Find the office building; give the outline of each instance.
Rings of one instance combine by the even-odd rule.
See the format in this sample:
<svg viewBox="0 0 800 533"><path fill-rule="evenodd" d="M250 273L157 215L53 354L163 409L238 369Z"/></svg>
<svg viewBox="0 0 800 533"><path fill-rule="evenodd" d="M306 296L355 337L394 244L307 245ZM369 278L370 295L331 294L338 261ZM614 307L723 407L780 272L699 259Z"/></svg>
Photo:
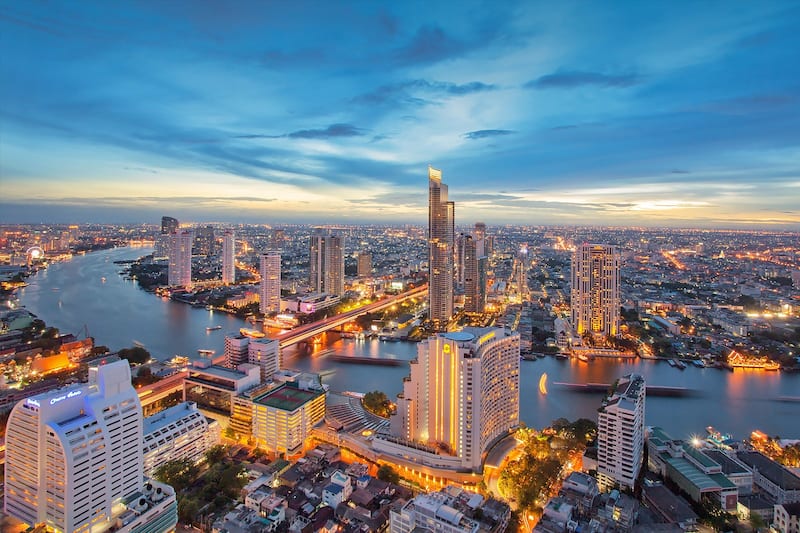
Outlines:
<svg viewBox="0 0 800 533"><path fill-rule="evenodd" d="M236 270L235 263L235 233L231 230L227 230L223 233L222 256L222 282L225 284L231 284L235 283L235 274Z"/></svg>
<svg viewBox="0 0 800 533"><path fill-rule="evenodd" d="M429 230L428 234L429 244L429 317L436 329L443 331L446 327L453 314L454 254L454 203L448 200L448 186L442 182L442 172L429 166Z"/></svg>
<svg viewBox="0 0 800 533"><path fill-rule="evenodd" d="M357 273L358 277L370 277L372 270L372 257L370 253L362 251L363 252L359 252L357 262Z"/></svg>
<svg viewBox="0 0 800 533"><path fill-rule="evenodd" d="M571 307L572 325L580 336L586 333L599 336L618 336L620 319L620 259L617 247L603 244L582 244L575 249L572 262Z"/></svg>
<svg viewBox="0 0 800 533"><path fill-rule="evenodd" d="M476 222L474 226L473 238L475 239L476 243L476 252L479 257L488 256L490 252L487 250L486 243L486 237L487 239L486 231L486 227L485 223L481 222Z"/></svg>
<svg viewBox="0 0 800 533"><path fill-rule="evenodd" d="M280 370L281 366L279 341L275 339L254 339L249 342L248 349L248 363L260 367L261 382L264 383L268 381L274 373Z"/></svg>
<svg viewBox="0 0 800 533"><path fill-rule="evenodd" d="M265 315L276 314L281 311L281 253L275 250L270 250L260 256L260 273L261 279L259 288L260 296L260 312Z"/></svg>
<svg viewBox="0 0 800 533"><path fill-rule="evenodd" d="M292 455L301 451L305 440L314 426L323 420L325 413L325 391L320 387L312 387L296 382L287 382L253 399L253 413L252 428L253 436L258 444L273 452Z"/></svg>
<svg viewBox="0 0 800 533"><path fill-rule="evenodd" d="M168 284L173 287L180 287L191 288L192 282L192 249L193 235L191 231L185 230L179 230L169 236L170 240L168 272Z"/></svg>
<svg viewBox="0 0 800 533"><path fill-rule="evenodd" d="M313 292L324 293L341 296L344 294L344 248L345 244L343 235L328 233L324 233L317 229L310 239L310 253L309 284Z"/></svg>
<svg viewBox="0 0 800 533"><path fill-rule="evenodd" d="M207 419L198 409L194 402L183 402L144 419L143 428L143 460L144 474L150 478L158 467L169 461L186 459L196 463L200 462L209 449L220 443L221 435L220 425L216 421Z"/></svg>
<svg viewBox="0 0 800 533"><path fill-rule="evenodd" d="M486 278L485 271L486 263L485 258L479 258L477 254L477 241L473 237L466 235L463 239L463 246L462 244L463 255L462 259L464 296L464 311L472 313L483 313L485 305L485 290Z"/></svg>
<svg viewBox="0 0 800 533"><path fill-rule="evenodd" d="M197 227L195 231L194 250L194 255L213 256L215 251L215 237L214 228L209 225L205 226Z"/></svg>
<svg viewBox="0 0 800 533"><path fill-rule="evenodd" d="M618 484L623 488L633 488L642 465L644 446L645 390L645 380L640 374L630 374L622 377L615 382L609 395L603 400L598 416L598 478L602 489L607 490Z"/></svg>
<svg viewBox="0 0 800 533"><path fill-rule="evenodd" d="M156 236L153 255L155 259L166 258L169 256L170 240L169 236L177 231L179 227L179 221L173 217L163 216L161 220L161 228L160 233Z"/></svg>
<svg viewBox="0 0 800 533"><path fill-rule="evenodd" d="M230 368L236 368L241 364L248 363L248 351L250 338L239 333L230 333L225 336L224 345L224 349L225 365Z"/></svg>
<svg viewBox="0 0 800 533"><path fill-rule="evenodd" d="M215 365L206 360L196 360L188 370L188 375L184 381L184 388L183 401L188 401L196 403L199 409L219 422L223 427L227 426L230 417L233 413L234 397L260 384L261 380L260 370L256 365L242 364L236 369Z"/></svg>
<svg viewBox="0 0 800 533"><path fill-rule="evenodd" d="M491 499L487 500L481 495L466 491L456 486L447 486L441 491L418 495L400 507L391 507L389 533L407 533L429 531L443 533L498 533L506 530L511 516L511 509L506 503Z"/></svg>
<svg viewBox="0 0 800 533"><path fill-rule="evenodd" d="M32 526L43 523L50 530L76 532L104 532L112 530L127 532L153 531L170 531L177 524L177 509L174 491L169 486L153 483L145 486L143 475L143 417L138 395L132 385L128 362L119 360L103 365L89 367L89 382L33 396L17 404L10 414L6 433L5 512ZM157 494L145 494L148 487L157 487Z"/></svg>
<svg viewBox="0 0 800 533"><path fill-rule="evenodd" d="M398 396L396 413L391 417L391 432L393 436L427 446L436 447L442 455L450 456L449 467L479 470L483 452L500 437L519 424L519 374L520 342L519 335L503 328L465 328L462 332L441 333L418 344L418 356L410 364L410 379L404 380L402 394ZM379 447L388 443L380 442Z"/></svg>

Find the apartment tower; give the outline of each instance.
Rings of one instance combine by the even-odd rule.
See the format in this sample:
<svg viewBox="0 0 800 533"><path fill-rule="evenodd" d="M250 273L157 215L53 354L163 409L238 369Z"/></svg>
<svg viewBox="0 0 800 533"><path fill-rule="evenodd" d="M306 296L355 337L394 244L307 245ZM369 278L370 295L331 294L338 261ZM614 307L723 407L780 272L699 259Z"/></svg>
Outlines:
<svg viewBox="0 0 800 533"><path fill-rule="evenodd" d="M261 279L259 288L260 294L260 312L265 315L277 313L281 311L281 304L280 300L281 294L281 255L279 251L274 250L270 250L260 256L260 273Z"/></svg>
<svg viewBox="0 0 800 533"><path fill-rule="evenodd" d="M227 285L235 283L235 233L231 230L226 230L223 234L222 259L222 282Z"/></svg>
<svg viewBox="0 0 800 533"><path fill-rule="evenodd" d="M318 229L311 237L309 254L310 258L309 283L312 291L319 293L326 293L340 296L344 295L344 235L325 233Z"/></svg>
<svg viewBox="0 0 800 533"><path fill-rule="evenodd" d="M618 484L623 488L633 489L642 465L644 445L645 395L645 379L639 374L627 374L616 381L610 393L604 400L598 414L598 476L600 485L605 491Z"/></svg>
<svg viewBox="0 0 800 533"><path fill-rule="evenodd" d="M571 307L572 325L580 336L587 332L597 336L617 336L619 332L620 316L620 259L617 247L603 244L582 244L575 249L572 262Z"/></svg>
<svg viewBox="0 0 800 533"><path fill-rule="evenodd" d="M429 317L436 329L443 331L446 327L453 314L454 254L454 203L448 200L448 186L442 182L442 172L429 166L429 286L428 290L429 298Z"/></svg>
<svg viewBox="0 0 800 533"><path fill-rule="evenodd" d="M192 266L192 255L193 233L188 230L178 230L170 236L168 275L168 285L175 287L183 287L190 288L192 284L191 268Z"/></svg>

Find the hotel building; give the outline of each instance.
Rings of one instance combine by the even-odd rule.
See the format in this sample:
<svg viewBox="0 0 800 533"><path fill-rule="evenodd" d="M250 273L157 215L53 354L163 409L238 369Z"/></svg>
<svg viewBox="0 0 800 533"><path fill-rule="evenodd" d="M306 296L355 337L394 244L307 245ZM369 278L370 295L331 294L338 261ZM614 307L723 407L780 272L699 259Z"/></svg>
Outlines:
<svg viewBox="0 0 800 533"><path fill-rule="evenodd" d="M260 297L260 302L259 311L265 315L277 313L281 312L281 256L280 252L274 250L270 250L260 256L260 273L261 279L259 287Z"/></svg>
<svg viewBox="0 0 800 533"><path fill-rule="evenodd" d="M175 494L171 487L155 483L146 485L143 476L143 417L138 395L132 385L129 366L126 361L115 361L104 365L89 367L89 383L36 395L18 403L10 414L6 434L5 512L32 526L41 524L50 530L93 533L113 530L124 532L159 532L172 530L178 521Z"/></svg>
<svg viewBox="0 0 800 533"><path fill-rule="evenodd" d="M205 452L220 442L221 434L220 426L216 421L207 419L197 408L194 402L183 402L144 419L143 428L143 462L145 476L152 476L158 467L169 461L187 459L195 463L203 459Z"/></svg>
<svg viewBox="0 0 800 533"><path fill-rule="evenodd" d="M520 342L519 335L502 328L466 328L460 332L438 334L418 344L418 358L410 363L411 372L410 379L404 380L402 394L398 396L396 413L391 417L391 439L376 438L372 446L377 450L396 455L408 455L408 446L417 448L411 455L419 456L424 464L446 468L479 470L486 450L497 440L519 424L519 372Z"/></svg>
<svg viewBox="0 0 800 533"><path fill-rule="evenodd" d="M611 393L603 400L598 416L598 477L600 485L604 490L612 489L616 483L625 488L633 488L642 465L644 446L645 392L645 379L639 374L630 374L622 377L614 384Z"/></svg>
<svg viewBox="0 0 800 533"><path fill-rule="evenodd" d="M309 278L309 284L313 292L330 294L340 296L344 294L344 236L336 234L325 234L317 229L311 237L309 255L310 259Z"/></svg>
<svg viewBox="0 0 800 533"><path fill-rule="evenodd" d="M192 283L191 271L192 263L192 255L193 233L188 230L178 230L169 236L170 241L169 252L168 275L168 285L175 287L183 287L190 288Z"/></svg>
<svg viewBox="0 0 800 533"><path fill-rule="evenodd" d="M314 388L305 386L299 382L287 382L253 399L252 434L258 444L274 452L292 455L301 451L305 440L314 426L323 420L325 413L325 391L321 388Z"/></svg>
<svg viewBox="0 0 800 533"><path fill-rule="evenodd" d="M618 336L619 332L620 318L620 257L617 247L603 244L582 244L576 248L572 259L571 308L572 325L580 336L586 332L596 335Z"/></svg>
<svg viewBox="0 0 800 533"><path fill-rule="evenodd" d="M448 186L442 182L442 172L429 166L429 230L428 234L429 244L429 317L437 329L444 330L453 314L454 270L454 203L448 200Z"/></svg>
<svg viewBox="0 0 800 533"><path fill-rule="evenodd" d="M223 234L222 257L222 271L221 276L223 284L233 284L235 281L235 233L231 230L226 230Z"/></svg>

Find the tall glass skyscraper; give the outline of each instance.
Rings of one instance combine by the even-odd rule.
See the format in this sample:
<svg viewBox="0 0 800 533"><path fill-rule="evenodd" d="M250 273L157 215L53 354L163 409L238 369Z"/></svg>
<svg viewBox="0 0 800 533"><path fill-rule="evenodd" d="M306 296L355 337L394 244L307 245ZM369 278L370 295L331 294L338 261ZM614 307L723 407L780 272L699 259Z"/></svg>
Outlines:
<svg viewBox="0 0 800 533"><path fill-rule="evenodd" d="M429 287L428 291L429 299L429 317L437 330L444 330L453 314L454 254L454 203L448 200L448 187L442 181L442 172L429 166Z"/></svg>
<svg viewBox="0 0 800 533"><path fill-rule="evenodd" d="M589 333L596 335L616 336L619 332L620 314L620 258L616 246L600 244L583 244L576 248L572 261L571 306L572 325L578 334Z"/></svg>

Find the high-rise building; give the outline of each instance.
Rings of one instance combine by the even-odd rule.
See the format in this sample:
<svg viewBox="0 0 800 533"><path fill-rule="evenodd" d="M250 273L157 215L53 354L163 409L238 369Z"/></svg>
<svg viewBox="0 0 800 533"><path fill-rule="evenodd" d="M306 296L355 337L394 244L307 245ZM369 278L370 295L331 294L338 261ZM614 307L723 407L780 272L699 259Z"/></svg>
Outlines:
<svg viewBox="0 0 800 533"><path fill-rule="evenodd" d="M485 223L481 222L476 222L474 227L474 231L473 236L476 242L476 248L478 257L488 256L490 254L490 250L488 250L486 245L487 243L486 227Z"/></svg>
<svg viewBox="0 0 800 533"><path fill-rule="evenodd" d="M454 203L448 200L448 186L442 182L442 172L429 166L429 230L428 234L429 244L429 317L435 328L441 330L445 329L453 314L454 254Z"/></svg>
<svg viewBox="0 0 800 533"><path fill-rule="evenodd" d="M235 234L233 230L226 230L223 234L222 257L222 282L225 284L233 284L235 280Z"/></svg>
<svg viewBox="0 0 800 533"><path fill-rule="evenodd" d="M145 523L152 532L171 531L177 523L177 509L174 490L166 485L145 482L143 476L143 419L140 401L131 381L130 369L126 360L89 367L89 382L36 395L18 403L9 416L6 435L5 512L32 526L43 524L50 530L76 532L108 532L120 522L124 526L116 530L125 532L142 531Z"/></svg>
<svg viewBox="0 0 800 533"><path fill-rule="evenodd" d="M464 291L465 287L465 251L466 239L472 237L461 232L455 239L454 276L454 290Z"/></svg>
<svg viewBox="0 0 800 533"><path fill-rule="evenodd" d="M309 283L312 291L319 293L326 293L339 296L344 295L344 235L325 233L317 229L310 239L310 254Z"/></svg>
<svg viewBox="0 0 800 533"><path fill-rule="evenodd" d="M273 452L292 455L301 451L306 438L314 426L323 420L325 415L326 393L322 388L308 388L294 382L287 382L253 399L252 434L258 444Z"/></svg>
<svg viewBox="0 0 800 533"><path fill-rule="evenodd" d="M259 367L261 374L261 382L264 383L274 374L280 370L281 365L279 341L275 339L268 339L254 339L249 342L248 351L248 362Z"/></svg>
<svg viewBox="0 0 800 533"><path fill-rule="evenodd" d="M410 379L404 380L402 394L398 396L397 410L391 419L391 432L394 437L435 447L454 458L459 468L478 469L481 465L482 453L497 440L519 424L519 377L520 339L518 334L502 328L465 328L462 332L441 333L418 344L418 358L410 363Z"/></svg>
<svg viewBox="0 0 800 533"><path fill-rule="evenodd" d="M370 253L362 251L358 253L357 272L358 277L370 277L372 270L372 257Z"/></svg>
<svg viewBox="0 0 800 533"><path fill-rule="evenodd" d="M468 235L463 238L463 255L464 287L464 311L472 313L481 313L484 309L483 295L484 291L480 288L481 278L479 270L481 265L476 248L477 241Z"/></svg>
<svg viewBox="0 0 800 533"><path fill-rule="evenodd" d="M170 240L169 236L177 231L179 227L179 221L173 217L163 216L161 220L161 228L160 233L156 235L154 250L153 254L154 258L167 258L169 254L170 244Z"/></svg>
<svg viewBox="0 0 800 533"><path fill-rule="evenodd" d="M644 445L645 400L645 379L639 374L628 374L617 380L608 396L603 400L598 416L598 475L600 486L607 490L617 483L624 488L633 488L642 466Z"/></svg>
<svg viewBox="0 0 800 533"><path fill-rule="evenodd" d="M575 249L572 262L571 307L572 325L580 336L586 332L596 335L617 336L619 331L620 315L620 259L617 247L603 244L582 244Z"/></svg>
<svg viewBox="0 0 800 533"><path fill-rule="evenodd" d="M239 333L226 334L224 341L224 349L225 365L230 368L236 368L241 364L248 362L248 350L250 338Z"/></svg>
<svg viewBox="0 0 800 533"><path fill-rule="evenodd" d="M192 283L192 249L193 235L191 231L187 230L179 230L169 236L170 240L168 274L168 284L171 286L191 287Z"/></svg>
<svg viewBox="0 0 800 533"><path fill-rule="evenodd" d="M260 256L260 273L261 279L259 288L260 296L260 312L264 315L281 312L281 255L279 251L274 250L270 250Z"/></svg>
<svg viewBox="0 0 800 533"><path fill-rule="evenodd" d="M209 225L196 228L195 232L194 249L194 254L208 256L214 255L215 249L215 237L214 228Z"/></svg>

